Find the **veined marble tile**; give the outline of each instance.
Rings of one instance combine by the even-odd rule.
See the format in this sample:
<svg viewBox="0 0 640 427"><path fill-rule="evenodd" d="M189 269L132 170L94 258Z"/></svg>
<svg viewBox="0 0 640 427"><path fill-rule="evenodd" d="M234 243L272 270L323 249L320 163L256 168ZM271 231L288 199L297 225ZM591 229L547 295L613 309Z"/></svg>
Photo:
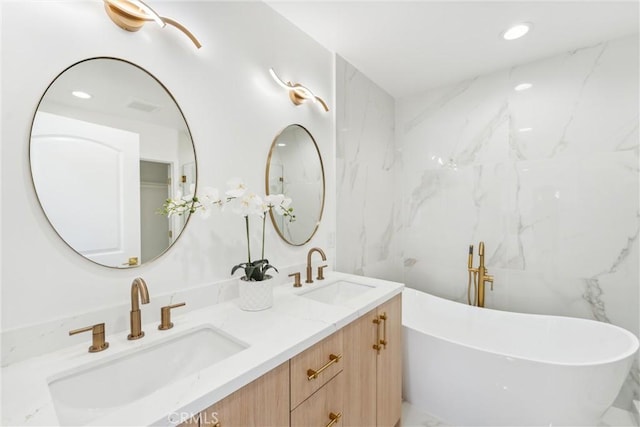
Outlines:
<svg viewBox="0 0 640 427"><path fill-rule="evenodd" d="M406 218L403 243L405 257L417 259L424 262L416 265L418 269L423 265L433 269L432 265L466 268L469 245L474 245L477 263L478 243L484 240L486 248L486 262L489 267L503 267L508 263L507 238L509 213L506 208L511 184L508 180L509 172L506 164L490 164L456 169L430 170L424 171L420 183L409 192L405 202L405 212Z"/></svg>
<svg viewBox="0 0 640 427"><path fill-rule="evenodd" d="M544 161L526 161L517 163L517 214L521 219L521 226L517 231L524 250L524 270L545 271L555 275L590 278L607 272L627 259L625 249L638 235L638 174L637 157L632 152L617 152L584 157L578 162L568 158Z"/></svg>
<svg viewBox="0 0 640 427"><path fill-rule="evenodd" d="M638 133L638 39L634 36L599 44L512 69L510 78L511 88L522 82L533 83L533 88L520 92L510 90L509 99L511 157L515 160L561 157L573 157L586 154L637 149Z"/></svg>
<svg viewBox="0 0 640 427"><path fill-rule="evenodd" d="M395 170L396 150L395 143L394 100L355 68L341 58L336 57L336 70L338 90L337 116L337 188L338 198L337 238L338 246L337 268L342 271L391 278L399 280L400 264L399 245L392 243L397 227L397 204L400 200L395 185Z"/></svg>
<svg viewBox="0 0 640 427"><path fill-rule="evenodd" d="M408 170L452 168L468 166L480 163L505 161L508 157L508 147L505 143L508 137L508 99L506 89L509 83L507 71L494 75L484 76L476 79L407 99L403 99L398 104L398 124L402 142L403 151L415 154L404 158Z"/></svg>
<svg viewBox="0 0 640 427"><path fill-rule="evenodd" d="M640 286L638 238L640 230L638 36L633 35L461 82L396 101L396 133L402 156L399 171L402 194L402 251L404 283L411 287L460 302L467 302L467 247L482 240L486 243L487 268L495 275L494 292L487 291L486 306L504 310L574 316L609 322L639 334ZM616 404L624 408L640 395L640 372L636 363ZM530 89L520 92L513 91L517 83L533 83Z"/></svg>

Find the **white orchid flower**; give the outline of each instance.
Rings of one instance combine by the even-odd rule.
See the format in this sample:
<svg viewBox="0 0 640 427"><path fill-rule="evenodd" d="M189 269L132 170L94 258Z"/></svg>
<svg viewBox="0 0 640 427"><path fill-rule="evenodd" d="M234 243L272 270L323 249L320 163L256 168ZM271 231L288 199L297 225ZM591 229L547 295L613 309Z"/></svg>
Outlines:
<svg viewBox="0 0 640 427"><path fill-rule="evenodd" d="M244 217L252 215L264 216L264 212L262 210L263 199L254 193L245 193L239 200L239 207L233 211L237 213Z"/></svg>
<svg viewBox="0 0 640 427"><path fill-rule="evenodd" d="M204 187L202 190L201 195L197 198L197 202L190 208L200 214L201 218L205 219L209 217L214 204L220 204L220 199L218 190L212 187Z"/></svg>
<svg viewBox="0 0 640 427"><path fill-rule="evenodd" d="M203 219L207 219L211 214L212 209L203 207L198 211L201 218Z"/></svg>
<svg viewBox="0 0 640 427"><path fill-rule="evenodd" d="M271 194L264 197L264 201L262 207L263 212L267 212L273 208L275 206L279 205L284 197L283 195L279 194Z"/></svg>
<svg viewBox="0 0 640 427"><path fill-rule="evenodd" d="M202 191L201 196L197 198L203 206L209 206L215 204L220 204L221 200L219 195L219 191L215 188L211 187L204 187Z"/></svg>
<svg viewBox="0 0 640 427"><path fill-rule="evenodd" d="M290 212L289 209L290 204L291 206L292 199L283 196L283 199L280 204L276 205L275 208L276 213L280 215L285 215L286 212Z"/></svg>
<svg viewBox="0 0 640 427"><path fill-rule="evenodd" d="M247 190L246 186L242 180L238 178L234 178L228 182L229 189L224 193L228 196L232 198L237 198L241 197L245 194Z"/></svg>
<svg viewBox="0 0 640 427"><path fill-rule="evenodd" d="M270 207L274 207L280 205L284 199L284 195L282 194L270 194L265 197L265 203Z"/></svg>

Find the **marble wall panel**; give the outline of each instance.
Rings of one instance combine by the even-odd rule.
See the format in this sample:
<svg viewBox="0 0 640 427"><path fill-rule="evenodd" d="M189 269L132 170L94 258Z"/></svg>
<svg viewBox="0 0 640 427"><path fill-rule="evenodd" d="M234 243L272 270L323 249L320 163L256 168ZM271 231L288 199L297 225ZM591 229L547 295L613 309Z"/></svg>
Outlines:
<svg viewBox="0 0 640 427"><path fill-rule="evenodd" d="M396 107L397 142L402 151L402 243L404 255L403 281L409 286L462 302L467 302L467 245L485 241L487 267L495 276L494 292L487 291L486 304L492 308L522 312L574 316L613 323L640 334L639 303L640 286L638 244L640 222L638 150L638 39L636 35L581 49L397 100ZM624 407L639 396L638 369L635 365L617 404ZM514 91L515 85L526 82L534 85L526 91Z"/></svg>
<svg viewBox="0 0 640 427"><path fill-rule="evenodd" d="M638 239L640 225L638 115L638 36L633 35L481 76L400 99L393 100L345 60L337 57L337 187L338 197L337 241L338 269L401 281L410 287L461 302L467 302L467 245L475 244L477 266L477 242L486 243L486 265L495 278L494 291L487 290L486 307L519 312L572 316L613 323L639 334L640 287ZM640 395L639 371L636 363L615 405L625 408ZM514 86L526 82L534 86L518 93ZM388 120L395 115L395 137L393 124Z"/></svg>
<svg viewBox="0 0 640 427"><path fill-rule="evenodd" d="M398 234L401 191L396 182L397 158L395 139L395 116L394 99L342 58L336 56L336 74L337 96L336 117L337 137L336 142L337 194L338 206L336 230L337 252L337 270L398 281L401 273L401 260Z"/></svg>

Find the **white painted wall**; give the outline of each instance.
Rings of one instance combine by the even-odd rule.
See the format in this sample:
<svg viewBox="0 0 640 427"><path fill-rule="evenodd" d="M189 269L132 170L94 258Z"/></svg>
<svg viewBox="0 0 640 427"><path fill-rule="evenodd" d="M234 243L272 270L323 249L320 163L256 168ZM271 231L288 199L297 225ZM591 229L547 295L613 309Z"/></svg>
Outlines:
<svg viewBox="0 0 640 427"><path fill-rule="evenodd" d="M62 70L74 62L94 56L114 56L134 62L154 74L171 92L182 108L192 133L197 153L199 183L223 188L230 177L240 176L256 191L263 190L266 159L271 141L280 130L290 123L300 123L312 132L324 157L328 191L325 215L318 233L308 245L299 248L284 244L269 225L267 237L267 252L272 263L278 267L301 263L310 246L323 246L333 264L334 252L328 245L328 236L335 231L334 164L334 117L313 106L294 106L284 92L269 78L268 69L273 66L284 79L305 83L333 106L333 60L331 54L264 4L256 2L163 1L154 5L158 11L183 23L200 39L204 47L199 51L178 30L148 25L138 33L125 32L109 21L101 1L20 1L1 2L1 55L2 215L2 331L9 330L120 304L128 304L130 283L137 276L145 277L151 297L229 278L230 268L242 260L245 252L243 221L229 212L217 213L207 220L196 218L190 221L182 237L168 253L152 263L135 269L117 270L98 266L80 257L61 241L49 225L38 203L31 183L28 154L30 126L35 107L48 84ZM259 239L256 229L252 244L257 252ZM121 324L126 325L127 312L123 312Z"/></svg>

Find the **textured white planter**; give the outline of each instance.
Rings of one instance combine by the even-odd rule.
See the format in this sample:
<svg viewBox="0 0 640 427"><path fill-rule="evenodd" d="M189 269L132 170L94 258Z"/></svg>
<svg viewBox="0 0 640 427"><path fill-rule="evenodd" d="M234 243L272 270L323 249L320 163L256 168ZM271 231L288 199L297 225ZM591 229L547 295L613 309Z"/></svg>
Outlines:
<svg viewBox="0 0 640 427"><path fill-rule="evenodd" d="M270 308L273 304L273 281L271 276L265 275L268 279L259 282L253 281L254 282L247 281L242 278L239 281L240 308L246 311L258 311Z"/></svg>

